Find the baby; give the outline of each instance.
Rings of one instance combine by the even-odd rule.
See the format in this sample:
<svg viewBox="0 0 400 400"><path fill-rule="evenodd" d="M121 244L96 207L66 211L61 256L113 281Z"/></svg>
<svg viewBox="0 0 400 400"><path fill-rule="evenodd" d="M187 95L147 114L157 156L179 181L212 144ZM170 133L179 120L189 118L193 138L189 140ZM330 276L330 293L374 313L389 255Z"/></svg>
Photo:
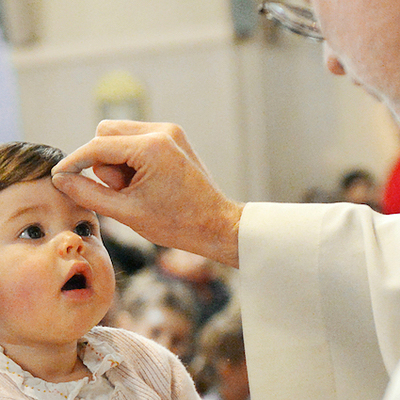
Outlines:
<svg viewBox="0 0 400 400"><path fill-rule="evenodd" d="M113 267L101 240L98 219L94 213L77 205L52 186L51 170L65 155L59 150L49 146L18 142L0 145L0 369L0 397L10 399L97 399L157 399L182 400L199 399L191 379L180 361L169 351L157 344L136 334L123 330L95 326L104 316L112 302L115 284Z"/></svg>

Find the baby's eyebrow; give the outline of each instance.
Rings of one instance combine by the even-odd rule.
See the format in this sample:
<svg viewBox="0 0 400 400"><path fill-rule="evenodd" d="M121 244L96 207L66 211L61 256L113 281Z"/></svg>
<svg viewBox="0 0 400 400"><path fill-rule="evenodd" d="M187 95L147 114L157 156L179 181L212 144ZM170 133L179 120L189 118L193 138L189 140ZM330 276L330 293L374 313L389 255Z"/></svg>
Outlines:
<svg viewBox="0 0 400 400"><path fill-rule="evenodd" d="M43 213L47 213L51 210L51 206L45 203L43 204L39 204L28 206L22 207L16 210L9 216L5 220L5 222L11 222L19 218L26 216L39 214L43 216ZM99 221L96 215L93 211L85 209L77 205L76 206L76 210L72 213L79 219L86 219L95 222Z"/></svg>
<svg viewBox="0 0 400 400"><path fill-rule="evenodd" d="M37 213L38 211L42 211L46 209L46 208L44 205L40 206L41 205L38 205L34 206L30 206L21 208L12 213L7 220L7 221L11 221L25 215Z"/></svg>

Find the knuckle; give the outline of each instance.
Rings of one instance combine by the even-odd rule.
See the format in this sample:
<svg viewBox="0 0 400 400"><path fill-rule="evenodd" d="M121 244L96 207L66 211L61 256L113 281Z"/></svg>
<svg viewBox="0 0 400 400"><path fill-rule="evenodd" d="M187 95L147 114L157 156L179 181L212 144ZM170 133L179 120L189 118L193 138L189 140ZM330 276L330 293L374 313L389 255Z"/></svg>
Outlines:
<svg viewBox="0 0 400 400"><path fill-rule="evenodd" d="M167 130L171 136L175 139L176 138L181 138L183 135L184 137L184 132L181 126L172 123L168 123L167 126Z"/></svg>
<svg viewBox="0 0 400 400"><path fill-rule="evenodd" d="M162 147L165 147L170 146L173 141L173 140L170 133L166 132L161 132L151 137L153 146L154 145L158 144Z"/></svg>
<svg viewBox="0 0 400 400"><path fill-rule="evenodd" d="M147 136L146 141L146 147L145 151L149 154L151 153L154 154L158 157L167 153L171 150L171 148L175 147L174 141L169 133L165 132L159 132Z"/></svg>
<svg viewBox="0 0 400 400"><path fill-rule="evenodd" d="M113 121L111 120L102 120L98 125L96 131L96 135L101 135L99 136L106 134L111 128L113 124Z"/></svg>
<svg viewBox="0 0 400 400"><path fill-rule="evenodd" d="M165 132L168 133L169 137L180 147L186 148L187 146L188 140L186 135L182 127L179 125L171 123L167 123L166 126Z"/></svg>

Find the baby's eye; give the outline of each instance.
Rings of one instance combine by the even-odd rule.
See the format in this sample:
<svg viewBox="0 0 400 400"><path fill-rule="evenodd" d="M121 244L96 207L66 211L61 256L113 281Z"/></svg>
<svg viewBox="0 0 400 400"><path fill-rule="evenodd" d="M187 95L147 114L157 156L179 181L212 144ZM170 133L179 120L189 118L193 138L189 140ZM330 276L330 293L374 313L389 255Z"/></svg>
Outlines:
<svg viewBox="0 0 400 400"><path fill-rule="evenodd" d="M39 239L44 237L45 235L44 231L43 230L40 226L36 225L31 225L22 231L22 232L19 236L20 238L25 239Z"/></svg>
<svg viewBox="0 0 400 400"><path fill-rule="evenodd" d="M88 237L92 235L94 230L93 226L90 222L84 221L86 222L80 222L76 227L74 230L74 232L78 235L82 237Z"/></svg>

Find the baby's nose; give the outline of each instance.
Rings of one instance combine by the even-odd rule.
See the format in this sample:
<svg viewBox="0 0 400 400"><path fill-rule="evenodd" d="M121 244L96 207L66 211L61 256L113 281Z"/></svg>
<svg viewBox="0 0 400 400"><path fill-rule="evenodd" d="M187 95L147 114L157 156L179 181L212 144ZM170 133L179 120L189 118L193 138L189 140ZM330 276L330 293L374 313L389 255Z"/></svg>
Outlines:
<svg viewBox="0 0 400 400"><path fill-rule="evenodd" d="M60 256L64 256L74 254L72 253L82 254L84 249L84 245L83 241L81 237L75 233L70 231L67 231L60 234L58 246L58 252Z"/></svg>

